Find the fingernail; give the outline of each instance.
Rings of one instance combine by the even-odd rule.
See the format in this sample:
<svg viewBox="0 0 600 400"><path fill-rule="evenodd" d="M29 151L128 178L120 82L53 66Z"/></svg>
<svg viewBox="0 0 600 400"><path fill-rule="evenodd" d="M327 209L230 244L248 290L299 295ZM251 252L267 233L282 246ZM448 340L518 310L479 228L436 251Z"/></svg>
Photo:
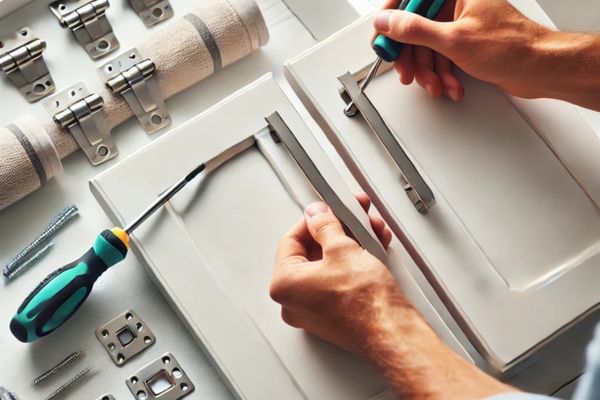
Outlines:
<svg viewBox="0 0 600 400"><path fill-rule="evenodd" d="M391 15L389 11L380 11L382 12L378 12L376 16L374 25L376 30L382 32L388 32L390 28L390 23Z"/></svg>
<svg viewBox="0 0 600 400"><path fill-rule="evenodd" d="M311 217L313 217L317 215L325 213L328 211L328 207L325 203L321 202L317 202L310 204L305 210L306 214Z"/></svg>
<svg viewBox="0 0 600 400"><path fill-rule="evenodd" d="M429 95L429 96L434 97L434 95L433 86L430 84L426 84L426 89Z"/></svg>
<svg viewBox="0 0 600 400"><path fill-rule="evenodd" d="M449 97L453 100L451 101L458 102L459 100L459 96L458 92L454 89L450 89L448 92Z"/></svg>

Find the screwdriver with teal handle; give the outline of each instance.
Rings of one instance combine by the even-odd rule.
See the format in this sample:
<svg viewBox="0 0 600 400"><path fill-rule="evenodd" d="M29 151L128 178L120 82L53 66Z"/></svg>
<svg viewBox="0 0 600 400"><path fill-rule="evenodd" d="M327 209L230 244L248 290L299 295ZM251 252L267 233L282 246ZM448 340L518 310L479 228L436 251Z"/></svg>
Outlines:
<svg viewBox="0 0 600 400"><path fill-rule="evenodd" d="M383 61L390 62L395 62L400 56L405 43L395 41L381 34L379 34L375 39L373 43L373 48L378 57L372 66L364 80L362 82L360 88L363 92L374 78ZM446 0L402 0L399 5L398 9L403 11L415 13L429 19L435 19L441 10ZM345 115L349 117L355 116L358 110L354 102L350 102L344 110Z"/></svg>
<svg viewBox="0 0 600 400"><path fill-rule="evenodd" d="M32 342L53 332L71 317L80 307L90 294L94 284L105 271L125 258L129 247L129 235L189 182L202 172L206 167L202 164L196 168L161 195L141 215L125 228L114 228L110 230L105 230L97 236L93 245L81 258L57 270L44 279L24 301L10 323L10 330L17 339L22 342Z"/></svg>

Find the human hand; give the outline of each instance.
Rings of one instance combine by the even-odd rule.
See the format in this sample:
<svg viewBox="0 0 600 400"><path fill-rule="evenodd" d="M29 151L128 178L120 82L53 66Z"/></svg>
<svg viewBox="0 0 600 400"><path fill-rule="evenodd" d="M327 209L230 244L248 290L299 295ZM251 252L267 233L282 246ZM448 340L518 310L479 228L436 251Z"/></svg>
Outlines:
<svg viewBox="0 0 600 400"><path fill-rule="evenodd" d="M354 353L363 354L370 348L369 340L379 336L380 324L384 324L381 319L391 318L391 312L397 312L417 317L416 312L401 292L394 278L386 267L376 258L359 246L357 242L346 235L340 222L325 203L314 203L307 208L304 217L280 241L271 289L271 297L282 306L282 318L289 325L303 329L327 341ZM385 247L391 243L391 233L380 218L370 216L371 225ZM369 209L370 203L365 194L356 197L365 210Z"/></svg>
<svg viewBox="0 0 600 400"><path fill-rule="evenodd" d="M433 97L444 95L457 102L464 97L464 88L453 72L453 63L475 78L496 84L511 94L524 98L544 97L543 85L535 75L544 73L538 68L544 41L554 32L528 19L505 0L447 0L435 22L413 13L391 10L380 11L375 17L375 31L395 40L412 45L404 48L400 57L395 64L401 82L406 85L415 81ZM384 9L397 8L400 0L386 0Z"/></svg>
<svg viewBox="0 0 600 400"><path fill-rule="evenodd" d="M346 235L341 224L325 203L315 203L306 208L304 217L284 236L279 245L270 293L272 298L281 305L281 316L288 325L305 330L337 346L365 357L387 378L402 399L477 399L515 390L486 375L474 366L455 354L444 345L402 293L393 276L383 264ZM385 247L389 245L392 235L380 219L371 217L371 223ZM370 205L367 196L361 195L358 200L367 212Z"/></svg>

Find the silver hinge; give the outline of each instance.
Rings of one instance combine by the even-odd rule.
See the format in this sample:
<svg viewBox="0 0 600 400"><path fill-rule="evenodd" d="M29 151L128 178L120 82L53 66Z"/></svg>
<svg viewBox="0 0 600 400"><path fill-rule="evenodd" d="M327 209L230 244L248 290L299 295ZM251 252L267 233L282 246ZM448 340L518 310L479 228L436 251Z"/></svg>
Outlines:
<svg viewBox="0 0 600 400"><path fill-rule="evenodd" d="M150 27L172 17L174 13L169 0L129 0L129 3L143 21L146 27Z"/></svg>
<svg viewBox="0 0 600 400"><path fill-rule="evenodd" d="M19 89L19 90L29 102L34 102L55 91L55 85L43 57L43 53L46 47L46 42L37 38L29 27L22 27L12 35L4 39L0 39L0 68Z"/></svg>
<svg viewBox="0 0 600 400"><path fill-rule="evenodd" d="M104 101L101 96L91 92L80 82L44 101L44 105L53 118L55 122L63 128L68 129L93 165L104 163L118 155L118 151L112 139L109 127L103 112Z"/></svg>
<svg viewBox="0 0 600 400"><path fill-rule="evenodd" d="M97 59L119 48L119 43L105 14L110 5L108 0L67 0L63 1L58 1L50 4L50 8L63 27L71 29L77 39L92 59Z"/></svg>
<svg viewBox="0 0 600 400"><path fill-rule="evenodd" d="M147 133L153 133L160 129L170 125L171 119L166 108L156 77L156 66L150 59L143 59L137 49L132 49L102 66L99 70L105 81L107 86L114 94L123 96Z"/></svg>

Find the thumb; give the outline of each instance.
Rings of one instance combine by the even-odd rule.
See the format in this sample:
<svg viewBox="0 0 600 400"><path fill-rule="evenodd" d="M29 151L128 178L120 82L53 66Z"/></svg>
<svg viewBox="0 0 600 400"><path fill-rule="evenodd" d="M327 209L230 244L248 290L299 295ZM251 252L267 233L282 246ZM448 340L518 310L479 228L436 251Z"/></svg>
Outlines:
<svg viewBox="0 0 600 400"><path fill-rule="evenodd" d="M317 243L324 249L329 245L338 242L341 237L346 237L344 230L341 223L331 210L328 205L322 202L317 202L308 206L305 211L305 219L310 234Z"/></svg>
<svg viewBox="0 0 600 400"><path fill-rule="evenodd" d="M424 46L443 54L446 52L448 44L447 39L451 22L436 22L414 13L396 10L382 10L376 14L374 22L375 31L389 38L399 42L415 45Z"/></svg>

